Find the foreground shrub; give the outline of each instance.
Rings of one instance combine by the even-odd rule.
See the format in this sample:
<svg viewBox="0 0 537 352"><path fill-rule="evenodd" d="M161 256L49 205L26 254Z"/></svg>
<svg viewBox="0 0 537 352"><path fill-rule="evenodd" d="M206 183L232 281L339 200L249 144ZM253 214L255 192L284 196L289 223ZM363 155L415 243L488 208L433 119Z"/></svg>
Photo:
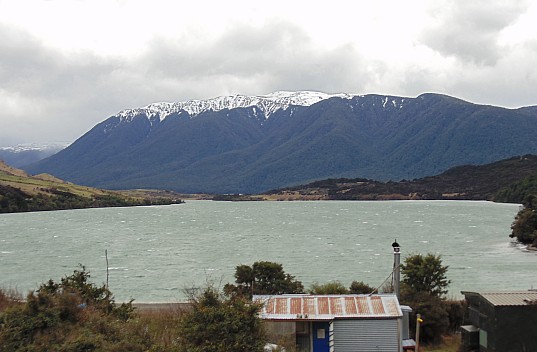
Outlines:
<svg viewBox="0 0 537 352"><path fill-rule="evenodd" d="M179 340L182 351L197 352L250 352L263 351L265 340L265 335L262 322L258 315L261 305L241 297L224 298L220 293L213 288L208 288L198 295L193 295L190 299L193 309L182 316L179 327Z"/></svg>
<svg viewBox="0 0 537 352"><path fill-rule="evenodd" d="M51 280L44 284L36 291L28 294L25 302L10 305L0 313L0 351L143 351L149 349L151 341L139 329L131 328L137 324L128 322L133 316L133 311L131 303L117 306L114 302L111 292L104 286L99 287L89 282L90 274L82 267L70 276L64 278L58 283Z"/></svg>

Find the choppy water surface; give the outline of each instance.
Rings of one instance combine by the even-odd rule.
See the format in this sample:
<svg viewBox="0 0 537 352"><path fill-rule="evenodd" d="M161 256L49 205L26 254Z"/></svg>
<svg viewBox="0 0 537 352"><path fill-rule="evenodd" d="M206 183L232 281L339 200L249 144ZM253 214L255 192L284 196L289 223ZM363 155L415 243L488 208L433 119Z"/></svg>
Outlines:
<svg viewBox="0 0 537 352"><path fill-rule="evenodd" d="M183 288L205 285L207 281L222 285L233 280L234 266L264 260L282 263L285 270L303 282L306 287L314 281L323 283L337 279L348 286L352 280L364 281L372 286L379 286L391 272L393 261L391 244L396 237L402 248L402 256L415 253L441 253L444 264L449 265L448 276L451 280L450 295L459 298L461 290L496 290L537 288L535 269L537 253L526 251L512 242L508 235L519 205L455 201L319 202L227 202L191 201L181 205L145 207L96 209L0 215L0 286L26 292L51 278L55 280L72 273L81 262L90 270L94 282L100 284L106 281L105 249L108 251L110 287L118 301L126 300L171 302L184 299Z"/></svg>

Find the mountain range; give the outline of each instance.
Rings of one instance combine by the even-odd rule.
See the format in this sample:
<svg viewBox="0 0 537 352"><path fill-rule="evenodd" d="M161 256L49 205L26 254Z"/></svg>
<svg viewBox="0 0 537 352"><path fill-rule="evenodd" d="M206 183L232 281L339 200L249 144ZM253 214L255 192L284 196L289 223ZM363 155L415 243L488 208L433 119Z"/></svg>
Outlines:
<svg viewBox="0 0 537 352"><path fill-rule="evenodd" d="M1 160L14 167L18 167L31 164L43 159L56 153L65 148L69 143L52 143L50 144L22 144L11 146L0 147L0 160Z"/></svg>
<svg viewBox="0 0 537 352"><path fill-rule="evenodd" d="M153 188L188 193L256 193L328 178L360 177L382 181L418 178L438 174L454 166L470 164L484 164L518 155L537 154L537 106L514 109L475 104L445 95L427 93L414 98L378 95L327 94L315 92L278 92L263 96L229 96L206 100L194 100L178 103L155 103L142 108L125 110L101 122L69 146L56 154L24 168L31 173L48 173L75 183L112 189Z"/></svg>

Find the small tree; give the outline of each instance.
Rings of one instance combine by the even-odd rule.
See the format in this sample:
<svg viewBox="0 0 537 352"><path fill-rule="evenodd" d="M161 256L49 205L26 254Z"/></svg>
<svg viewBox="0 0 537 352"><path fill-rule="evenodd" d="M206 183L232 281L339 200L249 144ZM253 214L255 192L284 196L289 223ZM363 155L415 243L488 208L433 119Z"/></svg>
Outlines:
<svg viewBox="0 0 537 352"><path fill-rule="evenodd" d="M343 284L338 281L328 282L330 283L320 284L316 282L312 283L308 292L311 294L323 295L338 294L348 294L349 292L347 288Z"/></svg>
<svg viewBox="0 0 537 352"><path fill-rule="evenodd" d="M433 344L441 342L441 338L447 330L450 322L447 306L445 301L438 297L431 295L426 292L411 292L413 293L404 292L402 295L402 299L404 303L412 307L412 311L410 320L416 322L416 314L421 314L423 321L421 324L420 340L424 342ZM415 333L415 324L410 324L410 329L414 335Z"/></svg>
<svg viewBox="0 0 537 352"><path fill-rule="evenodd" d="M403 275L403 285L407 285L407 288L415 292L426 292L436 297L441 297L448 292L446 289L450 282L445 276L449 266L443 266L442 263L441 257L429 253L425 256L417 254L406 257L403 265L401 265L401 271Z"/></svg>
<svg viewBox="0 0 537 352"><path fill-rule="evenodd" d="M179 339L183 350L190 352L249 352L262 351L265 340L265 335L261 319L257 315L261 308L260 304L252 302L241 297L224 298L215 288L209 287L199 295L192 295L190 299L192 310L184 313L179 324Z"/></svg>
<svg viewBox="0 0 537 352"><path fill-rule="evenodd" d="M530 244L537 245L537 211L530 207L525 207L518 212L513 223L511 227L512 231L510 237L515 238L520 242L526 244ZM536 202L533 199L532 202Z"/></svg>
<svg viewBox="0 0 537 352"><path fill-rule="evenodd" d="M366 294L377 293L376 289L370 286L362 281L353 281L350 286L349 289L349 293L354 294Z"/></svg>
<svg viewBox="0 0 537 352"><path fill-rule="evenodd" d="M443 297L447 292L447 287L450 282L446 277L448 266L442 266L441 257L431 254L424 256L420 254L414 254L405 258L404 263L401 267L403 277L403 281L401 287L401 301L413 308L413 319L417 313L422 314L424 322L422 326L421 341L432 343L436 343L440 341L442 335L446 330L450 322L448 312L448 308Z"/></svg>
<svg viewBox="0 0 537 352"><path fill-rule="evenodd" d="M231 295L240 295L250 297L254 294L272 294L295 293L304 293L304 288L302 283L289 274L284 272L282 264L264 261L254 263L251 267L247 265L240 265L236 267L235 278L236 285L228 284L224 285L224 293Z"/></svg>

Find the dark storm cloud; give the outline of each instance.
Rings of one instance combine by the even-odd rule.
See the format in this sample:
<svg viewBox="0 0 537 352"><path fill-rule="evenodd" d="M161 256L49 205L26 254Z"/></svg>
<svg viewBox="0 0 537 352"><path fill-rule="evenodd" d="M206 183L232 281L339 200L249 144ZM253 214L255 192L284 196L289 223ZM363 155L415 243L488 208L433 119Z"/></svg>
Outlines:
<svg viewBox="0 0 537 352"><path fill-rule="evenodd" d="M464 61L469 61L481 65L494 65L504 53L498 42L501 31L514 22L528 7L525 1L504 1L476 0L474 1L448 1L444 8L436 7L433 16L438 22L431 28L427 28L422 38L424 43L445 56L452 56Z"/></svg>

